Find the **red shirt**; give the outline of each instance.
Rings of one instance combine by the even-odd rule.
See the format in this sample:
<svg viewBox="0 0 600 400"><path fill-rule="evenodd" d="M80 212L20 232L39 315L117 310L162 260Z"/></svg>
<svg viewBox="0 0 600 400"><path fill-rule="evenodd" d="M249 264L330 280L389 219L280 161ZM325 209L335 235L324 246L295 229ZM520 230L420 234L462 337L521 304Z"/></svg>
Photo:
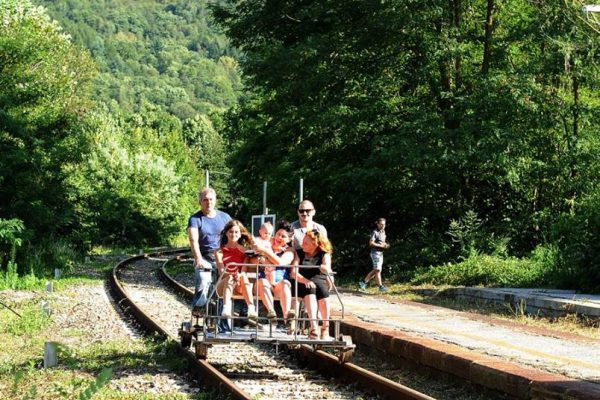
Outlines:
<svg viewBox="0 0 600 400"><path fill-rule="evenodd" d="M238 248L237 247L233 248L227 247L221 247L222 252L223 256L222 260L225 267L225 272L233 274L240 272L242 267L238 266L229 266L229 264L234 263L243 263L246 257L245 253Z"/></svg>

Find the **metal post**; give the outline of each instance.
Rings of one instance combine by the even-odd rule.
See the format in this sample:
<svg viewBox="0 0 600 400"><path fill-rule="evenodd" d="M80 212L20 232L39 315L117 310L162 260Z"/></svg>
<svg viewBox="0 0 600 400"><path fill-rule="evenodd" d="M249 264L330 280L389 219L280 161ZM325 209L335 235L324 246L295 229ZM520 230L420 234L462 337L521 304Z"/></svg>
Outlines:
<svg viewBox="0 0 600 400"><path fill-rule="evenodd" d="M47 301L43 300L40 304L42 312L47 316L50 316L52 312L49 304Z"/></svg>
<svg viewBox="0 0 600 400"><path fill-rule="evenodd" d="M267 183L268 182L264 181L263 186L263 215L265 215L268 213L267 204Z"/></svg>
<svg viewBox="0 0 600 400"><path fill-rule="evenodd" d="M53 342L45 342L44 349L44 368L49 368L57 365L57 343Z"/></svg>
<svg viewBox="0 0 600 400"><path fill-rule="evenodd" d="M299 185L299 202L302 202L303 200L303 178L300 178Z"/></svg>
<svg viewBox="0 0 600 400"><path fill-rule="evenodd" d="M205 169L205 187L209 187L209 170L207 169Z"/></svg>

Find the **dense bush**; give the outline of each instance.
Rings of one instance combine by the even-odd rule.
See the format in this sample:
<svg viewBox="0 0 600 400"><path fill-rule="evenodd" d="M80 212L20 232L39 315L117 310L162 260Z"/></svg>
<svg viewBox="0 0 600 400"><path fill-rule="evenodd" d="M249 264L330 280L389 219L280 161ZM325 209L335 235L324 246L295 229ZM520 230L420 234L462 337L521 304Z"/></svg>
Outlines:
<svg viewBox="0 0 600 400"><path fill-rule="evenodd" d="M557 268L553 269L553 279L562 287L574 288L584 291L600 293L600 192L584 199L576 205L572 213L563 215L554 227L553 235L560 252Z"/></svg>
<svg viewBox="0 0 600 400"><path fill-rule="evenodd" d="M551 266L548 257L548 250L543 250L535 257L522 259L511 257L507 258L485 255L473 255L461 262L455 263L448 263L440 266L432 267L417 272L412 280L412 284L423 284L469 286L504 287L543 287L548 285L547 277Z"/></svg>
<svg viewBox="0 0 600 400"><path fill-rule="evenodd" d="M90 141L90 150L82 163L69 166L68 176L70 201L76 205L75 215L79 223L75 238L87 244L108 244L153 245L168 244L170 239L183 232L186 218L196 205L195 196L198 186L197 172L178 130L164 132L160 135L141 119L137 127L103 113L90 116L88 136Z"/></svg>

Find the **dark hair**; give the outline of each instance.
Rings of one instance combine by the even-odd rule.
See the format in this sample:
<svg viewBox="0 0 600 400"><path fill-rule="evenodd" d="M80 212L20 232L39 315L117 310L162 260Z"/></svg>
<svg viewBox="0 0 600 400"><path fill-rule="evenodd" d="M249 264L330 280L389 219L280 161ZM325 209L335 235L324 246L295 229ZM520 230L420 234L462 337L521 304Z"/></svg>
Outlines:
<svg viewBox="0 0 600 400"><path fill-rule="evenodd" d="M277 226L275 232L282 229L289 233L292 233L293 231L292 227L290 222L286 220L280 220L277 224Z"/></svg>

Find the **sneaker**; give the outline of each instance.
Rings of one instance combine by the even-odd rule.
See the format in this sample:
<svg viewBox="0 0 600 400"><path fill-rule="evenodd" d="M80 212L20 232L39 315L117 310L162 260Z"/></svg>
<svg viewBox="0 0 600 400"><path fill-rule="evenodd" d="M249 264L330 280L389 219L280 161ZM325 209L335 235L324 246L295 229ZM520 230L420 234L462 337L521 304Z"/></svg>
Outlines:
<svg viewBox="0 0 600 400"><path fill-rule="evenodd" d="M294 309L290 309L287 313L286 318L288 320L294 319L296 317L296 313Z"/></svg>
<svg viewBox="0 0 600 400"><path fill-rule="evenodd" d="M287 333L288 335L292 335L295 333L296 329L296 320L292 318L293 319L288 319L287 324ZM289 313L288 314L289 316Z"/></svg>
<svg viewBox="0 0 600 400"><path fill-rule="evenodd" d="M381 293L385 293L389 290L383 285L382 284L379 288L379 292Z"/></svg>
<svg viewBox="0 0 600 400"><path fill-rule="evenodd" d="M268 311L267 315L267 319L271 320L276 319L277 315L275 311L273 310L269 310L271 311Z"/></svg>
<svg viewBox="0 0 600 400"><path fill-rule="evenodd" d="M366 290L367 288L367 283L363 281L360 281L359 284L360 290Z"/></svg>
<svg viewBox="0 0 600 400"><path fill-rule="evenodd" d="M250 321L252 321L256 322L258 319L258 315L256 311L254 310L249 310L247 316Z"/></svg>

